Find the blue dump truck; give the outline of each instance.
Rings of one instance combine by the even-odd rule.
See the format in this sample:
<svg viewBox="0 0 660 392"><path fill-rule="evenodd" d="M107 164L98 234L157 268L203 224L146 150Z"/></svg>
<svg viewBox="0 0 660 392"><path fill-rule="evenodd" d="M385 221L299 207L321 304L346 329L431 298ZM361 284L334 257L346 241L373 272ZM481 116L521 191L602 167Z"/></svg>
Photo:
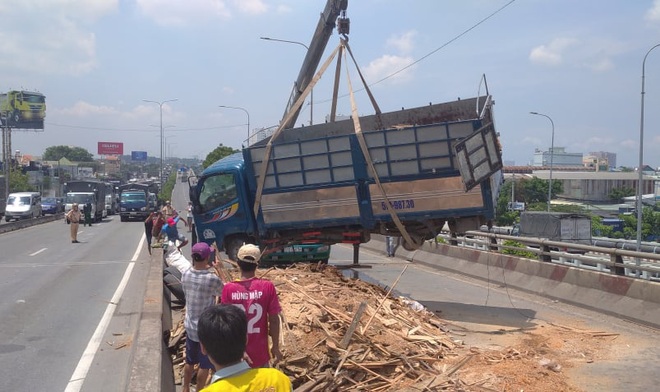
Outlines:
<svg viewBox="0 0 660 392"><path fill-rule="evenodd" d="M145 220L149 214L154 210L149 200L149 193L151 193L158 188L154 185L139 183L131 183L127 184L119 185L119 208L120 220L125 223L131 219L136 219Z"/></svg>
<svg viewBox="0 0 660 392"><path fill-rule="evenodd" d="M501 181L501 150L493 124L491 95L373 115L359 118L359 132L353 119L283 130L209 166L197 177L189 177L190 191L197 237L204 242L214 243L235 261L238 248L245 242L258 244L268 252L281 250L292 245L349 243L354 245L356 263L359 244L368 242L372 233L402 237L404 249L418 249L425 239L435 238L446 222L454 234L477 229L494 217L494 204Z"/></svg>

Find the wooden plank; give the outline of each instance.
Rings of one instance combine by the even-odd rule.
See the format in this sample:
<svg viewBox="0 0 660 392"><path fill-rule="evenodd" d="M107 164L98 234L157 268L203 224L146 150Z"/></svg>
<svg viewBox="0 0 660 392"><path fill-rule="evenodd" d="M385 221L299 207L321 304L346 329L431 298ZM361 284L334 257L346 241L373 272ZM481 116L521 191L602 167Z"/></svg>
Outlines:
<svg viewBox="0 0 660 392"><path fill-rule="evenodd" d="M343 350L347 348L354 333L358 325L359 321L363 314L366 308L367 304L364 300L360 304L356 313L355 314L349 327L341 342L340 346Z"/></svg>

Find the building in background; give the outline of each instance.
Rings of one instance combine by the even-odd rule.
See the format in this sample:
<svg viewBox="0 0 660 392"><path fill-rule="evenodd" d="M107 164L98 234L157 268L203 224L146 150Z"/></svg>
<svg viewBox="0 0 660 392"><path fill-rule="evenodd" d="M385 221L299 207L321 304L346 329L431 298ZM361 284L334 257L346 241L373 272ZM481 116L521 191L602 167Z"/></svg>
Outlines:
<svg viewBox="0 0 660 392"><path fill-rule="evenodd" d="M611 169L607 158L600 158L596 156L590 154L584 156L582 161L584 166L591 169L595 171L610 171Z"/></svg>
<svg viewBox="0 0 660 392"><path fill-rule="evenodd" d="M570 153L565 151L565 147L555 147L551 150L545 151L539 149L535 149L532 165L536 167L550 167L551 161L551 154L552 156L552 167L582 167L583 165L582 161L583 155L582 153Z"/></svg>
<svg viewBox="0 0 660 392"><path fill-rule="evenodd" d="M599 151L597 152L589 152L589 155L594 157L600 160L606 160L608 164L610 169L613 169L617 167L617 154L615 153L609 152Z"/></svg>

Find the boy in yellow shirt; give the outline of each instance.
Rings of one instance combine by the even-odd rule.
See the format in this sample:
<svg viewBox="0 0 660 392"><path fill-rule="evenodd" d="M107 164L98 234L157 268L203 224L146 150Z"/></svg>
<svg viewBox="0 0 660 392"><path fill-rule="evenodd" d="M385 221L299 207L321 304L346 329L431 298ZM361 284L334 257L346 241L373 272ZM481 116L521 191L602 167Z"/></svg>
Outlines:
<svg viewBox="0 0 660 392"><path fill-rule="evenodd" d="M203 354L207 355L217 370L213 376L210 384L200 392L292 392L292 385L288 377L279 370L272 368L251 368L243 359L247 341L247 318L245 312L234 305L220 304L208 308L202 313L198 322L198 334Z"/></svg>

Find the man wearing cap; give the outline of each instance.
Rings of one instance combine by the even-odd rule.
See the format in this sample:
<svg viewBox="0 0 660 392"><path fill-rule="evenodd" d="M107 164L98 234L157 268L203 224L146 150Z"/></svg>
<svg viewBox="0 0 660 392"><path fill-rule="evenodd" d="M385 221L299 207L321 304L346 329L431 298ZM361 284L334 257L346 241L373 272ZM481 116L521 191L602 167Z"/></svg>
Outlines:
<svg viewBox="0 0 660 392"><path fill-rule="evenodd" d="M182 276L182 284L186 300L186 312L184 322L186 333L186 348L182 387L182 392L189 392L194 366L199 364L199 369L197 375L197 392L205 387L210 371L213 367L207 356L201 352L197 330L199 318L203 311L216 303L223 286L220 279L210 271L210 266L217 267L217 262L210 259L211 249L207 243L199 242L192 246L193 266L184 272Z"/></svg>
<svg viewBox="0 0 660 392"><path fill-rule="evenodd" d="M162 211L165 221L169 218L174 217L176 213L176 211L171 205L169 200L167 200L161 211Z"/></svg>
<svg viewBox="0 0 660 392"><path fill-rule="evenodd" d="M181 220L179 216L175 215L176 216L168 218L166 222L167 224L163 226L161 230L161 234L166 234L167 240L172 242L176 245L177 241L180 241L176 248L180 251L188 242L187 238L182 234L178 233L177 223ZM187 225L184 220L184 225Z"/></svg>
<svg viewBox="0 0 660 392"><path fill-rule="evenodd" d="M248 338L246 353L249 358L250 366L253 368L270 366L271 352L277 362L283 358L279 348L280 330L279 316L281 309L275 287L270 280L256 278L256 271L261 255L261 251L255 244L244 244L237 253L237 263L241 271L241 280L226 283L222 291L221 302L236 305L245 311L248 319ZM271 339L272 347L269 351L269 335Z"/></svg>
<svg viewBox="0 0 660 392"><path fill-rule="evenodd" d="M80 243L77 239L77 234L79 226L79 223L82 217L79 207L77 203L72 203L72 209L67 212L65 216L65 220L70 224L70 234L72 243Z"/></svg>

